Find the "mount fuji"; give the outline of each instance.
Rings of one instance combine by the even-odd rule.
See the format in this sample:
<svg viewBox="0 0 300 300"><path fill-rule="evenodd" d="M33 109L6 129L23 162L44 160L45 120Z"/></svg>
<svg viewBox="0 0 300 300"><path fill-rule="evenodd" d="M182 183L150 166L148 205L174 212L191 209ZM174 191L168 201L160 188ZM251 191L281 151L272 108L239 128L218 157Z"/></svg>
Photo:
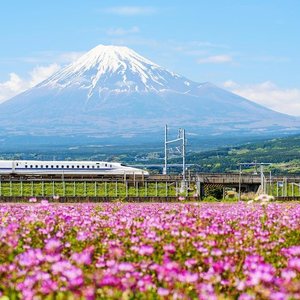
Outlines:
<svg viewBox="0 0 300 300"><path fill-rule="evenodd" d="M162 131L163 126L167 123L172 126L185 127L190 132L198 136L228 134L250 134L282 132L300 130L300 119L276 112L220 88L210 83L197 83L177 74L173 73L143 57L127 47L107 46L99 45L88 52L71 64L63 68L41 83L5 102L0 105L0 129L7 135L60 136L80 135L100 137L115 136L129 137L134 136L147 136Z"/></svg>

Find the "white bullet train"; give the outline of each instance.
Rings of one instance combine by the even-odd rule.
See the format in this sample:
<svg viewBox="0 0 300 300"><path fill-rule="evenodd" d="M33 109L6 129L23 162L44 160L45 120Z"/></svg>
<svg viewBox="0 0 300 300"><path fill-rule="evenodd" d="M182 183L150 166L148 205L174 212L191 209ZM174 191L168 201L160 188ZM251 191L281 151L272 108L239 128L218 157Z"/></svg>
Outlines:
<svg viewBox="0 0 300 300"><path fill-rule="evenodd" d="M140 169L126 166L120 163L113 162L97 161L48 161L26 160L0 160L0 175L71 175L83 175L88 176L101 175L123 176L127 175L140 176L148 176L149 174L147 171Z"/></svg>

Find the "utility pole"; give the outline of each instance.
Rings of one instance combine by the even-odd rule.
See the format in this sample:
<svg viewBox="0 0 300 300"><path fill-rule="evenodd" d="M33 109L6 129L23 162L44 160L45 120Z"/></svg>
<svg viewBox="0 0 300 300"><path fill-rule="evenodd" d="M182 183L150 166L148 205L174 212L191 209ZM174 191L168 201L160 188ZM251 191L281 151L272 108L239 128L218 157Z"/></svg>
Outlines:
<svg viewBox="0 0 300 300"><path fill-rule="evenodd" d="M186 175L186 161L185 163L186 155L186 142L185 129L180 128L178 131L178 135L176 139L172 140L168 140L168 128L166 124L165 126L165 156L164 169L163 173L166 174L167 174L168 170L167 171L168 165L167 166L168 152L168 144L182 142L181 148L180 146L176 147L176 150L181 154L182 158L182 172L183 180L185 183Z"/></svg>
<svg viewBox="0 0 300 300"><path fill-rule="evenodd" d="M166 123L165 128L165 158L164 167L163 174L166 175L167 175L167 140L168 128Z"/></svg>
<svg viewBox="0 0 300 300"><path fill-rule="evenodd" d="M185 129L180 129L180 136L182 139L182 156L183 160L182 162L183 172L182 171L183 178L184 183L186 179L186 172L185 159L186 151L185 147L186 149L185 133Z"/></svg>
<svg viewBox="0 0 300 300"><path fill-rule="evenodd" d="M267 194L273 195L272 186L272 172L270 169L269 176L269 193Z"/></svg>
<svg viewBox="0 0 300 300"><path fill-rule="evenodd" d="M261 187L262 193L266 193L266 179L264 173L264 166L267 165L271 165L271 163L267 163L261 162L263 163L258 163L255 161L256 162L246 163L239 163L240 168L239 185L239 200L240 198L240 188L241 174L241 170L242 166L255 166L255 169L258 164L260 167L260 177Z"/></svg>
<svg viewBox="0 0 300 300"><path fill-rule="evenodd" d="M260 167L260 171L261 185L262 192L265 194L265 187L264 172L263 166L261 163Z"/></svg>
<svg viewBox="0 0 300 300"><path fill-rule="evenodd" d="M241 182L242 168L242 164L240 164L239 167L239 183L238 198L239 202L241 199Z"/></svg>

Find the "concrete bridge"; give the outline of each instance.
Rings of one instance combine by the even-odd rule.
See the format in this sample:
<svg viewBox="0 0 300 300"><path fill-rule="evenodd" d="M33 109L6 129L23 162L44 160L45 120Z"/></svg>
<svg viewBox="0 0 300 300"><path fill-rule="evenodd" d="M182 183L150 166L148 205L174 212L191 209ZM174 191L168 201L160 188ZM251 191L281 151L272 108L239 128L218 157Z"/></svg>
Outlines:
<svg viewBox="0 0 300 300"><path fill-rule="evenodd" d="M261 192L265 192L272 194L278 198L283 197L300 197L300 176L296 175L282 176L284 175L276 176L267 176L267 174L260 175L262 174L236 173L200 173L196 174L188 175L186 179L188 183L196 183L201 197L207 196L212 189L235 189L237 193L240 189L241 193L254 192L258 192L261 188ZM178 181L182 180L182 176L164 175L159 175L150 177L155 180L166 180L170 181L174 180Z"/></svg>
<svg viewBox="0 0 300 300"><path fill-rule="evenodd" d="M200 183L201 196L203 197L207 195L211 190L216 189L223 189L223 196L225 196L225 189L235 189L236 192L241 191L241 193L245 193L252 192L256 193L261 185L261 179L260 175L242 174L234 174L200 174L196 175L196 181Z"/></svg>

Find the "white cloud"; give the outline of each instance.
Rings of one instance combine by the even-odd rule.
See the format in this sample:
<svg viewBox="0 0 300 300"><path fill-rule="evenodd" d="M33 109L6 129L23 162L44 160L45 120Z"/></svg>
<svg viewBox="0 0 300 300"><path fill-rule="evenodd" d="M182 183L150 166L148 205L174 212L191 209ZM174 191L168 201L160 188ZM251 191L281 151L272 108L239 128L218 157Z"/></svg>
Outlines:
<svg viewBox="0 0 300 300"><path fill-rule="evenodd" d="M53 74L60 69L61 65L63 65L71 63L80 57L85 52L61 52L46 51L42 52L38 52L35 56L29 57L20 57L16 59L23 62L38 64L43 64L34 67L31 71L29 71L27 76L22 77L19 75L13 72L9 74L9 79L6 81L0 83L0 103L1 103L30 88L36 85L49 77ZM50 61L56 61L56 63L52 63L47 65L43 65Z"/></svg>
<svg viewBox="0 0 300 300"><path fill-rule="evenodd" d="M228 55L215 55L214 52L219 51L225 51L220 49L229 49L229 46L223 44L219 44L206 41L197 41L193 40L195 41L187 41L183 42L173 41L169 41L168 43L170 46L171 50L184 54L184 55L200 57L198 62L201 63L207 63L212 62L216 63L223 59L228 60L228 58L232 58Z"/></svg>
<svg viewBox="0 0 300 300"><path fill-rule="evenodd" d="M235 82L231 80L228 80L224 82L223 85L224 87L230 89L238 87L239 85Z"/></svg>
<svg viewBox="0 0 300 300"><path fill-rule="evenodd" d="M139 27L135 26L132 27L128 29L122 28L111 28L106 31L107 35L114 36L121 36L131 34L139 33L140 31Z"/></svg>
<svg viewBox="0 0 300 300"><path fill-rule="evenodd" d="M36 85L42 81L46 79L56 72L60 69L60 66L57 64L52 64L48 66L39 66L34 68L30 73L31 79L29 82L30 87L32 87Z"/></svg>
<svg viewBox="0 0 300 300"><path fill-rule="evenodd" d="M300 89L294 88L281 88L276 85L270 81L249 85L241 85L231 80L229 80L225 82L224 81L223 86L234 93L267 107L280 112L292 115L300 116Z"/></svg>
<svg viewBox="0 0 300 300"><path fill-rule="evenodd" d="M20 92L25 90L26 88L26 84L24 84L24 81L15 73L10 73L9 76L9 80L8 80L4 82L0 83L0 103L12 97Z"/></svg>
<svg viewBox="0 0 300 300"><path fill-rule="evenodd" d="M222 55L218 55L210 56L202 58L200 58L196 61L200 64L208 63L212 63L216 64L223 63L231 62L233 60L231 56L229 55L224 54Z"/></svg>
<svg viewBox="0 0 300 300"><path fill-rule="evenodd" d="M104 11L106 13L108 13L123 16L130 16L149 15L154 14L156 11L156 9L152 7L144 6L117 6L113 7L108 7L101 11Z"/></svg>
<svg viewBox="0 0 300 300"><path fill-rule="evenodd" d="M51 64L47 66L38 66L33 69L29 74L28 78L22 78L15 73L9 73L9 80L4 82L0 83L0 103L1 103L30 88L36 85L49 77L61 68L58 64Z"/></svg>

